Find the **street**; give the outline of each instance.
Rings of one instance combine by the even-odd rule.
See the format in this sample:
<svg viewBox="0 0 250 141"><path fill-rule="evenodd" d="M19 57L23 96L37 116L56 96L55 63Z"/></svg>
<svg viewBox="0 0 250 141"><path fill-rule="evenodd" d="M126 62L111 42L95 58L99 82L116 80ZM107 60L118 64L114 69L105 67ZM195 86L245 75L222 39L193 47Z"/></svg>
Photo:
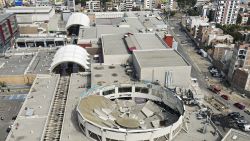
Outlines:
<svg viewBox="0 0 250 141"><path fill-rule="evenodd" d="M168 26L168 32L172 35L173 35L177 42L178 42L178 46L177 51L186 59L188 63L192 66L191 77L196 78L199 84L201 90L205 91L204 95L217 95L207 89L208 88L210 84L205 79L205 77L209 76L212 80L213 79L211 76L207 75L208 73L207 67L211 65L212 65L208 60L207 58L200 57L196 52L195 45L191 39L188 36L181 28L180 24L180 20L176 19L170 19L167 23L165 20L165 22ZM236 101L229 100L227 102L229 106L230 111L238 112L245 117L245 121L246 119L249 123L250 121L250 115L246 114L244 111L237 108L233 105ZM199 61L203 61L203 62L202 66L200 65L202 64L197 62ZM183 41L186 41L184 45L183 42ZM167 20L164 18L163 18L163 19ZM206 69L206 71L203 70Z"/></svg>

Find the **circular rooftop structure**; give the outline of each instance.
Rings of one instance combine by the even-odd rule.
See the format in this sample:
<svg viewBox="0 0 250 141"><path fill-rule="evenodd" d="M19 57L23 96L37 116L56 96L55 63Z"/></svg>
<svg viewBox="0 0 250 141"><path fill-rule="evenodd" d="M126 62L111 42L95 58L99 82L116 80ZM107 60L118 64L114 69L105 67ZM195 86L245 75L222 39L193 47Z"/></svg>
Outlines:
<svg viewBox="0 0 250 141"><path fill-rule="evenodd" d="M81 99L77 107L77 110L79 125L85 135L89 138L99 141L124 141L147 140L171 140L177 135L182 128L183 122L183 116L185 111L183 103L180 98L170 91L158 85L138 83L133 84L124 84L104 86L89 90Z"/></svg>
<svg viewBox="0 0 250 141"><path fill-rule="evenodd" d="M75 25L79 25L88 27L90 24L90 20L88 16L82 13L76 12L78 13L74 13L70 16L66 25L66 29L68 29L72 26Z"/></svg>
<svg viewBox="0 0 250 141"><path fill-rule="evenodd" d="M89 61L88 63L89 57L87 56L89 56L88 52L83 48L79 46L75 45L66 45L66 46L59 48L54 56L53 61L50 67L50 72L54 72L52 71L59 65L65 63L74 63L79 65L80 66L85 69L89 69Z"/></svg>

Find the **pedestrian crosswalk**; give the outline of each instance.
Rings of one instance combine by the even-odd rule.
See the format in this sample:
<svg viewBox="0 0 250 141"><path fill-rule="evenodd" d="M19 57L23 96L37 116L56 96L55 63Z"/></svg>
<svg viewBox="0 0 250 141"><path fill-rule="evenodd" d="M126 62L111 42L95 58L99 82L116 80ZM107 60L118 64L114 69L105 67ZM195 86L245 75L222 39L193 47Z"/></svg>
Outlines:
<svg viewBox="0 0 250 141"><path fill-rule="evenodd" d="M27 95L28 94L18 94L14 95L6 95L0 96L0 100L13 100L24 101Z"/></svg>

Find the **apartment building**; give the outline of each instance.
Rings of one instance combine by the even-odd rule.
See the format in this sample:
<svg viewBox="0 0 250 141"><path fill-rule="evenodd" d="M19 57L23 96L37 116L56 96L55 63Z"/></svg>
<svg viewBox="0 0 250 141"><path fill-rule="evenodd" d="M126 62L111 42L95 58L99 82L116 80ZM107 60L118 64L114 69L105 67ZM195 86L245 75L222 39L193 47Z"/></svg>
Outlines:
<svg viewBox="0 0 250 141"><path fill-rule="evenodd" d="M208 40L207 45L214 45L219 43L224 44L232 44L233 42L233 37L232 36L228 34L224 35L225 34L221 35L211 34L208 36Z"/></svg>
<svg viewBox="0 0 250 141"><path fill-rule="evenodd" d="M223 24L235 24L237 19L238 11L239 13L239 8L240 0L218 0L217 3L216 19L216 23Z"/></svg>
<svg viewBox="0 0 250 141"><path fill-rule="evenodd" d="M131 11L134 6L134 0L122 0L120 4L120 9L119 7L120 11Z"/></svg>
<svg viewBox="0 0 250 141"><path fill-rule="evenodd" d="M18 32L18 28L16 18L17 17L13 14L0 14L0 53L4 53L6 49L10 48L13 42L13 40L17 34Z"/></svg>
<svg viewBox="0 0 250 141"><path fill-rule="evenodd" d="M240 14L241 18L241 23L240 24L242 25L246 25L248 20L250 17L250 13L242 13Z"/></svg>
<svg viewBox="0 0 250 141"><path fill-rule="evenodd" d="M229 68L228 77L229 80L232 80L234 73L235 70L239 68L249 69L250 67L250 44L243 42L241 43L237 43L234 49L230 64Z"/></svg>
<svg viewBox="0 0 250 141"><path fill-rule="evenodd" d="M75 0L67 0L67 5L69 10L71 11L75 11Z"/></svg>
<svg viewBox="0 0 250 141"><path fill-rule="evenodd" d="M200 44L207 45L208 45L209 35L223 35L223 30L219 28L215 28L215 26L211 25L213 26L209 25L211 26L200 26L197 34L197 38L200 43Z"/></svg>
<svg viewBox="0 0 250 141"><path fill-rule="evenodd" d="M144 9L153 9L155 6L155 2L156 4L155 0L144 0Z"/></svg>
<svg viewBox="0 0 250 141"><path fill-rule="evenodd" d="M86 4L86 9L90 12L99 12L101 10L100 5L100 0L89 0L91 1L87 1Z"/></svg>
<svg viewBox="0 0 250 141"><path fill-rule="evenodd" d="M209 26L208 20L210 20L206 17L194 16L190 16L187 20L187 28L193 36L195 39L198 33L199 27L201 26L205 26L205 27Z"/></svg>

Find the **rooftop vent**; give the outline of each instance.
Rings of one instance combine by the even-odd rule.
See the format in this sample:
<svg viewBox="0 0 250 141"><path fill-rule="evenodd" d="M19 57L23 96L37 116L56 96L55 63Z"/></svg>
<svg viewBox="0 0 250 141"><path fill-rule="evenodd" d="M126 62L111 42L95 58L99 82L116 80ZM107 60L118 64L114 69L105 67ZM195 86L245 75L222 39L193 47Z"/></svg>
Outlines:
<svg viewBox="0 0 250 141"><path fill-rule="evenodd" d="M105 68L101 66L96 66L98 67L94 67L94 69L99 70L103 70Z"/></svg>
<svg viewBox="0 0 250 141"><path fill-rule="evenodd" d="M114 66L109 66L109 69L114 69L116 67Z"/></svg>
<svg viewBox="0 0 250 141"><path fill-rule="evenodd" d="M102 75L100 74L95 74L95 77L102 77Z"/></svg>

